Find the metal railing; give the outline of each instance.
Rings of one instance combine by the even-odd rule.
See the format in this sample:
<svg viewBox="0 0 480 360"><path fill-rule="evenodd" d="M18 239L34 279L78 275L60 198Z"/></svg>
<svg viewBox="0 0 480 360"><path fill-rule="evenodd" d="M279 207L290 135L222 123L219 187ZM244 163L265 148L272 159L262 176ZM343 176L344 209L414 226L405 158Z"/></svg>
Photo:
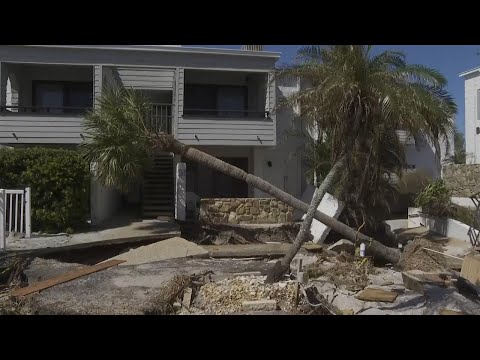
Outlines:
<svg viewBox="0 0 480 360"><path fill-rule="evenodd" d="M480 245L479 243L480 231L477 229L480 229L480 192L471 196L470 198L474 204L476 209L474 215L472 225L471 223L467 233L470 239L470 240L472 247L476 247Z"/></svg>
<svg viewBox="0 0 480 360"><path fill-rule="evenodd" d="M155 133L162 133L160 132L171 134L172 132L172 105L170 104L152 103L151 107L147 113L146 120L147 126L149 130Z"/></svg>
<svg viewBox="0 0 480 360"><path fill-rule="evenodd" d="M31 189L28 187L22 190L0 189L0 250L6 250L6 239L13 234L20 234L27 238L31 238Z"/></svg>
<svg viewBox="0 0 480 360"><path fill-rule="evenodd" d="M267 118L271 115L269 111L263 111L241 110L219 109L198 109L184 108L183 113L184 117L200 117L207 116L223 118L253 118L257 119L262 118Z"/></svg>
<svg viewBox="0 0 480 360"><path fill-rule="evenodd" d="M0 113L32 113L39 114L37 113L44 114L44 113L51 114L80 114L78 115L84 114L93 108L87 107L56 107L48 106L50 107L40 106L0 106Z"/></svg>

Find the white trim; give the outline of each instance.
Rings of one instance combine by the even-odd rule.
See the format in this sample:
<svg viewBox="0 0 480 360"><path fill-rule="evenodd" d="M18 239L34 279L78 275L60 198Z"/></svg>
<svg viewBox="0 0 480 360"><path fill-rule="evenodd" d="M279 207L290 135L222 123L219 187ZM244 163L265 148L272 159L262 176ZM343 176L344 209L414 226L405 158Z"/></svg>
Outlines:
<svg viewBox="0 0 480 360"><path fill-rule="evenodd" d="M142 65L138 65L106 63L98 64L100 63L61 63L45 62L19 61L8 61L4 64L27 64L40 65L40 66L44 65L48 66L52 65L67 66L96 66L123 67L142 68L165 69L173 70L179 68L178 66L174 66ZM241 72L260 73L268 73L272 71L272 69L255 69L233 68L216 68L194 67L179 67L185 69L211 71Z"/></svg>
<svg viewBox="0 0 480 360"><path fill-rule="evenodd" d="M211 54L220 55L232 55L274 58L280 58L281 53L277 52L253 51L248 51L237 49L205 48L200 47L196 48L188 47L168 46L152 48L145 47L145 48L132 47L119 45L92 45L94 46L86 45L21 45L27 47L59 48L98 50L134 51L164 52L189 53Z"/></svg>
<svg viewBox="0 0 480 360"><path fill-rule="evenodd" d="M477 72L480 72L480 67L475 68L470 70L468 70L459 74L459 77L463 77Z"/></svg>

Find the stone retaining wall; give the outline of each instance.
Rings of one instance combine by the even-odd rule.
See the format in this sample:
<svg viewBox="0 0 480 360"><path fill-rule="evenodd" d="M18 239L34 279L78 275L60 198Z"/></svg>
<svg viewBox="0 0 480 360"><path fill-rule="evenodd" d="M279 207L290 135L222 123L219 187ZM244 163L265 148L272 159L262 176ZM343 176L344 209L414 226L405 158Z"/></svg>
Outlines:
<svg viewBox="0 0 480 360"><path fill-rule="evenodd" d="M443 167L443 178L447 187L452 191L452 196L459 197L469 197L478 192L480 192L480 164L474 164L470 165L464 164L450 164Z"/></svg>
<svg viewBox="0 0 480 360"><path fill-rule="evenodd" d="M200 214L200 220L209 223L251 224L268 224L292 222L293 211L293 207L287 205L282 202L275 199L243 198L217 198L213 199L201 199Z"/></svg>

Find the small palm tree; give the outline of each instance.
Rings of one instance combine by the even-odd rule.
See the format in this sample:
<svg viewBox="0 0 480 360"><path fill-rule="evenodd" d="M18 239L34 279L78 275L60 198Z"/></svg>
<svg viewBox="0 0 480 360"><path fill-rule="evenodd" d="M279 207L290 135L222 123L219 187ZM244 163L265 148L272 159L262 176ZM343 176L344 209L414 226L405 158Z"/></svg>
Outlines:
<svg viewBox="0 0 480 360"><path fill-rule="evenodd" d="M86 141L80 145L81 152L88 162L95 164L97 178L102 184L126 190L130 183L141 177L143 170L149 163L156 152L170 152L180 155L187 160L198 163L224 174L245 182L254 187L303 212L307 212L308 205L262 179L194 148L188 146L178 141L170 134L152 132L146 124L146 114L149 107L148 100L139 91L120 88L105 88L98 99L94 110L86 115ZM361 240L371 243L371 255L396 264L399 259L399 252L387 247L317 210L312 216L319 221L330 227L347 238L353 240L357 237Z"/></svg>
<svg viewBox="0 0 480 360"><path fill-rule="evenodd" d="M420 135L433 142L442 137L447 139L452 129L452 118L456 111L456 105L445 89L447 81L439 72L421 65L407 65L403 52L385 51L373 57L370 46L353 45L315 46L302 47L298 52L300 63L286 66L278 70L277 77L299 77L310 82L311 86L290 96L280 105L299 106L302 118L317 132L325 132L329 141L332 167L325 181L315 193L310 208L311 212L315 211L326 191L336 185L340 199L345 202L347 210L356 221L356 226L365 222L373 231L386 212L386 192L395 193L388 179L393 174L401 175L404 153L395 130L404 130L414 135ZM313 217L308 213L291 250L276 267L276 272L272 272L269 281L276 281L282 273L288 270L290 262L302 244L307 238ZM319 137L320 143L324 137Z"/></svg>

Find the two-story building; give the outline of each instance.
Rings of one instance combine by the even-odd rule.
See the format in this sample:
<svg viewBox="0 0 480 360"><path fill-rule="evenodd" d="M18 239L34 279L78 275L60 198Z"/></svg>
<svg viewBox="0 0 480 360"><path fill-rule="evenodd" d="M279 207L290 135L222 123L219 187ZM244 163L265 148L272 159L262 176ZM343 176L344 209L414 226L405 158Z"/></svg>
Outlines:
<svg viewBox="0 0 480 360"><path fill-rule="evenodd" d="M274 111L277 93L293 91L297 85L279 86L272 79L272 71L281 54L264 51L262 46L244 46L238 50L173 46L143 45L15 45L0 47L0 144L13 147L37 145L75 147L86 139L83 124L86 111L95 105L95 100L107 83L142 90L151 100L151 111L148 115L150 125L174 135L179 141L195 147L265 179L299 198L304 190L304 178L300 153L295 152L303 146L298 139L282 136L292 119L288 111ZM179 159L170 154L164 154L156 159L153 167L138 186L134 186L126 198L113 189L106 189L93 181L91 189L92 221L98 223L109 217L123 204L141 206L144 217L174 216L174 168ZM262 197L261 193L244 183L194 164L187 164L187 191L203 198L242 197Z"/></svg>

